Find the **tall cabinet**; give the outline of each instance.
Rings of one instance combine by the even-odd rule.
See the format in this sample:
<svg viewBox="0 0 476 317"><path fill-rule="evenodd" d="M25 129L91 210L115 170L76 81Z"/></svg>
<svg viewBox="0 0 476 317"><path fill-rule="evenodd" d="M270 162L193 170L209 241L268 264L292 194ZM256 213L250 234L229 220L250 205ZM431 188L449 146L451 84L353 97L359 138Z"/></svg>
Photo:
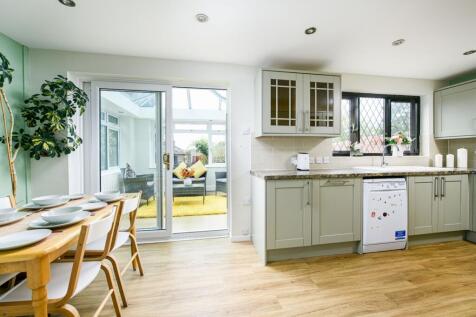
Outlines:
<svg viewBox="0 0 476 317"><path fill-rule="evenodd" d="M299 135L322 136L334 136L340 134L341 100L341 83L340 76L332 75L324 75L283 71L261 70L258 76L258 101L261 106L258 110L257 136L276 135L274 136Z"/></svg>

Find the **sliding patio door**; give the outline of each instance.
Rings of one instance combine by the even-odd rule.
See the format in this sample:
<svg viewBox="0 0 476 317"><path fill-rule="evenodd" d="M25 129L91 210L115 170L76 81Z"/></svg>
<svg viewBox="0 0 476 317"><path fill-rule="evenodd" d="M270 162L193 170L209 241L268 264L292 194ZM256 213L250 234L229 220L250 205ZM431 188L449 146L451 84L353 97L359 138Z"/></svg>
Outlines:
<svg viewBox="0 0 476 317"><path fill-rule="evenodd" d="M172 190L171 185L172 181L173 149L169 131L171 114L171 90L169 86L133 83L111 82L91 82L91 103L93 111L89 111L89 115L86 119L91 121L92 126L91 145L91 158L84 172L94 176L89 185L91 191L117 191L126 194L142 191L142 198L136 222L140 235L157 237L170 236L172 223L172 208L171 204Z"/></svg>

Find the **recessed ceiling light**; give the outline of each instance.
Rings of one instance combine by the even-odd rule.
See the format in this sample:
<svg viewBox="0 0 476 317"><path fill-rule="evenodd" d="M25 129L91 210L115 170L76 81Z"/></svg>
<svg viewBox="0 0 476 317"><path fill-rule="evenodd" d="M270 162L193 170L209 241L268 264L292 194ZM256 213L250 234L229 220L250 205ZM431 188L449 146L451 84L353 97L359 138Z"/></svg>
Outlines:
<svg viewBox="0 0 476 317"><path fill-rule="evenodd" d="M305 30L305 34L308 35L314 34L317 30L317 28L315 27L310 27L306 29Z"/></svg>
<svg viewBox="0 0 476 317"><path fill-rule="evenodd" d="M203 23L207 22L209 19L209 18L206 14L200 13L199 14L195 14L197 15L195 16L198 22Z"/></svg>
<svg viewBox="0 0 476 317"><path fill-rule="evenodd" d="M398 39L392 42L393 47L394 46L398 46L404 43L405 41L405 39Z"/></svg>
<svg viewBox="0 0 476 317"><path fill-rule="evenodd" d="M75 7L76 5L76 3L72 0L58 0L60 3L68 7Z"/></svg>
<svg viewBox="0 0 476 317"><path fill-rule="evenodd" d="M470 55L476 53L476 50L471 50L464 52L463 55Z"/></svg>

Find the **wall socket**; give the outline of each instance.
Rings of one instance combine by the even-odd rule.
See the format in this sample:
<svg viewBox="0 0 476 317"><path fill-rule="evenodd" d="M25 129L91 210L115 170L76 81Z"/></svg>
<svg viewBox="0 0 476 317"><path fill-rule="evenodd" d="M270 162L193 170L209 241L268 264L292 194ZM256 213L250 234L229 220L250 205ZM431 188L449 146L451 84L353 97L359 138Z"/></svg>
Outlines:
<svg viewBox="0 0 476 317"><path fill-rule="evenodd" d="M329 164L330 162L330 157L328 156L324 156L323 159L323 163L325 164Z"/></svg>
<svg viewBox="0 0 476 317"><path fill-rule="evenodd" d="M315 163L318 164L322 164L323 162L323 158L320 156L316 156L315 159Z"/></svg>

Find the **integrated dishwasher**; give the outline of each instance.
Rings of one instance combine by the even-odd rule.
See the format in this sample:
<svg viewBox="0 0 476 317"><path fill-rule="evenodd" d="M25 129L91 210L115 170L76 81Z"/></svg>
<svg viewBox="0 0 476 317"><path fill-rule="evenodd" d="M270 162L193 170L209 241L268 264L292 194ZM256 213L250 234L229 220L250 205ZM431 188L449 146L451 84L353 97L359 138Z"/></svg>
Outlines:
<svg viewBox="0 0 476 317"><path fill-rule="evenodd" d="M407 226L408 220L407 193L406 178L373 178L373 179L363 179L363 232L362 247L361 252L366 253L402 249L406 248L407 240Z"/></svg>

